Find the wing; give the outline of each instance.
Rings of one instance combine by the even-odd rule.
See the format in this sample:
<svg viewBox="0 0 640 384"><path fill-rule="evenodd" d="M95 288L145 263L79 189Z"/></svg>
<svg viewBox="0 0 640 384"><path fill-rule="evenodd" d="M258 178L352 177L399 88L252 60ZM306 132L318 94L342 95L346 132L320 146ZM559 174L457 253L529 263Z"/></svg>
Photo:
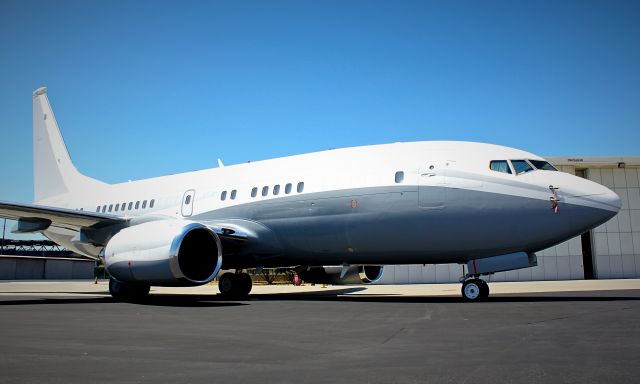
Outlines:
<svg viewBox="0 0 640 384"><path fill-rule="evenodd" d="M137 224L137 220L108 214L29 204L24 204L5 202L0 201L0 218L5 218L18 220L18 224L13 233L26 233L41 232L52 226L78 231L79 235L73 242L85 242L103 246L109 238L125 226ZM235 249L247 240L249 236L242 226L235 224L229 226L222 222L209 225L225 244ZM147 216L143 221L167 219L167 217L157 216Z"/></svg>
<svg viewBox="0 0 640 384"><path fill-rule="evenodd" d="M113 215L100 213L28 204L24 204L4 202L0 202L0 217L18 220L18 225L14 232L19 233L39 232L45 230L50 226L54 226L74 230L91 227L96 228L118 224L126 224L128 219Z"/></svg>

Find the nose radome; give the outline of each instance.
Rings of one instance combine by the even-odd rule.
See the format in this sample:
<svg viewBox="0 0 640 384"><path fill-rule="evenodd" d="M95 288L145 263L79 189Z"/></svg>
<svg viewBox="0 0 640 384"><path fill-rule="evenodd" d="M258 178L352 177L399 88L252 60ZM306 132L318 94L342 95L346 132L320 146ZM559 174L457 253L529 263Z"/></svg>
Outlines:
<svg viewBox="0 0 640 384"><path fill-rule="evenodd" d="M613 191L608 188L604 187L602 188L604 189L603 193L597 195L597 198L601 203L611 207L611 208L615 210L615 213L619 212L621 208L622 204L620 197Z"/></svg>
<svg viewBox="0 0 640 384"><path fill-rule="evenodd" d="M598 207L604 211L609 211L607 215L611 217L615 216L620 210L622 205L622 201L618 194L613 191L605 186L594 182L590 182L594 185L591 188L592 193L589 195L583 197L586 199L591 200L596 202Z"/></svg>
<svg viewBox="0 0 640 384"><path fill-rule="evenodd" d="M621 198L613 191L605 186L590 180L571 175L567 175L565 180L559 180L560 191L570 200L575 199L582 200L586 205L590 205L595 208L599 208L612 213L611 217L618 213L621 208Z"/></svg>

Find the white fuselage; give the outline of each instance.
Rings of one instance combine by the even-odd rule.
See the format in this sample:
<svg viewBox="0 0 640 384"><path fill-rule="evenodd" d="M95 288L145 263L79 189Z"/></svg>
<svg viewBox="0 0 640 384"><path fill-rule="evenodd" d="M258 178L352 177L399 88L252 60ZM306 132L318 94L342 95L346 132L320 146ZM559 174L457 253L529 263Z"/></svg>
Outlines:
<svg viewBox="0 0 640 384"><path fill-rule="evenodd" d="M515 149L495 145L465 142L413 142L348 148L228 166L82 190L37 202L44 205L98 212L139 219L158 216L189 220L196 217L200 221L227 219L257 221L277 232L278 221L309 216L342 217L357 211L378 212L373 216L362 215L364 220L378 220L381 226L392 224L382 216L392 215L396 227L402 227L404 215L413 226L422 226L416 218L424 217L426 225L433 226L432 219L448 212L466 213L471 221L478 221L478 215L509 215L522 219L523 212L512 199L542 202L545 209L542 215L552 216L548 201L553 195L549 185L557 187L561 203L601 210L614 210L616 196L602 186L564 173L538 170L518 175L499 172L489 169L491 160L522 159L543 160L536 155ZM51 228L46 234L56 241L76 251L97 255L101 248L84 245L77 246L72 243L73 232ZM462 211L455 206L454 193L469 192L477 204L464 201ZM321 222L322 226L337 225L336 231L350 231L350 225L359 225L357 221L348 223L337 219L332 223ZM478 196L502 196L511 200L503 207L514 211L494 210L504 204L499 200L484 200ZM411 252L401 245L397 249L410 253L428 255L429 246L421 247ZM458 251L446 252L439 245L433 251L443 254L469 253ZM552 236L543 244L551 244L566 239ZM287 244L287 233L275 233L282 243ZM345 252L355 248L348 239L344 239ZM290 242L298 253L303 249L298 240ZM364 201L388 207L362 207ZM285 210L265 216L265 212L280 207ZM500 244L493 244L489 252L500 252ZM464 226L444 229L464 233ZM396 212L384 212L394 204L399 204ZM402 239L403 243L418 243L417 239ZM405 261L419 262L419 258L413 255ZM363 195L379 195L376 199L362 198ZM288 206L286 202L296 200L296 207ZM422 231L408 231L420 237ZM300 210L300 204L308 205L307 209ZM335 248L325 253L335 254ZM508 251L514 247L508 242ZM438 189L444 193L431 193ZM395 175L401 172L399 181Z"/></svg>

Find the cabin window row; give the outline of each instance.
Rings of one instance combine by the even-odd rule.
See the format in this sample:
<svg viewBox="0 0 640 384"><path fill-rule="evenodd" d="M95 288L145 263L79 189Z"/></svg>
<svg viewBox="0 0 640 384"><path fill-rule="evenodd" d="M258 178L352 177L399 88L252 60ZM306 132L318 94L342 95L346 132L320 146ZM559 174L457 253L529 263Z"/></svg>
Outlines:
<svg viewBox="0 0 640 384"><path fill-rule="evenodd" d="M292 183L287 183L284 187L283 192L280 184L275 184L271 190L269 186L263 186L261 189L261 196L265 197L269 195L270 191L273 196L277 196L282 192L288 195L292 193L293 187ZM296 192L301 194L304 190L304 182L299 182L296 187ZM251 197L254 198L258 196L258 191L259 191L258 187L254 187L251 191Z"/></svg>
<svg viewBox="0 0 640 384"><path fill-rule="evenodd" d="M155 204L155 199L151 199L150 201L146 200L133 202L125 202L121 203L98 206L97 205L96 212L100 212L104 213L109 212L115 212L129 210L127 211L142 209L146 209L148 204L148 208L153 208Z"/></svg>
<svg viewBox="0 0 640 384"><path fill-rule="evenodd" d="M232 200L235 200L237 195L237 190L233 189L229 194L229 198ZM227 196L228 194L226 190L221 193L221 200L223 201L227 199Z"/></svg>

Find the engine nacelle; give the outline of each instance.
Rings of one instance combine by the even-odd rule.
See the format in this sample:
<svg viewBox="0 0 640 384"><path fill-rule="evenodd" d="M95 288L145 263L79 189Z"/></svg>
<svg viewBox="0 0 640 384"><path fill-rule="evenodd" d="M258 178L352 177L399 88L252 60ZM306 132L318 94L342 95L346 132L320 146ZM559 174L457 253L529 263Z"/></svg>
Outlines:
<svg viewBox="0 0 640 384"><path fill-rule="evenodd" d="M308 283L319 284L348 285L346 284L369 284L377 282L382 276L383 272L383 266L377 265L352 265L347 267L347 271L342 278L340 277L343 271L343 266L326 266L300 267L295 270L301 279Z"/></svg>
<svg viewBox="0 0 640 384"><path fill-rule="evenodd" d="M214 279L220 269L222 262L222 251L220 239L210 228L200 223L173 219L168 219L140 224L123 229L111 238L105 248L105 265L110 274L116 279L122 282L142 282L152 285L185 286L202 285Z"/></svg>

